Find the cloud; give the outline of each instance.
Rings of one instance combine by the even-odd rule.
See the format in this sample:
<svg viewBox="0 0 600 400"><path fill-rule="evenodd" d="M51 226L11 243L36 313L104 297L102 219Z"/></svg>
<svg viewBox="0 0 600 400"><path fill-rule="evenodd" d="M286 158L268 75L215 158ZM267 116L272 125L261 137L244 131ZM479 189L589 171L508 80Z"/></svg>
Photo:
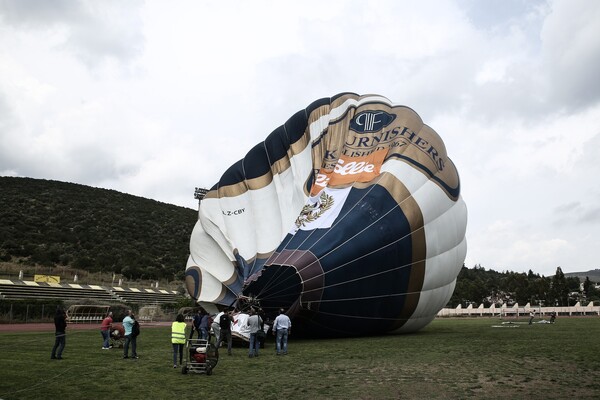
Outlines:
<svg viewBox="0 0 600 400"><path fill-rule="evenodd" d="M471 235L469 241L469 251L465 263L468 268L478 264L487 269L502 271L508 270L513 271L526 272L530 269L545 276L552 276L558 266L568 266L567 270L578 271L594 268L594 258L586 255L576 260L570 255L593 244L594 240L588 237L583 238L570 232L559 234L549 231L539 231L534 225L522 220L497 220L488 226L488 228L476 235Z"/></svg>
<svg viewBox="0 0 600 400"><path fill-rule="evenodd" d="M595 78L600 67L600 26L597 22L600 17L600 3L581 0L571 2L551 1L547 3L514 1L509 3L516 7L507 7L506 2L501 2L503 10L499 15L512 13L499 20L495 15L485 28L474 32L474 38L469 40L464 57L473 62L475 81L461 80L465 88L465 104L477 118L494 123L505 118L518 119L531 122L550 114L576 110L580 107L591 107L600 99L600 81ZM476 2L466 1L461 3L468 5L467 14L473 18L474 27L492 18L494 7L498 6L499 2Z"/></svg>
<svg viewBox="0 0 600 400"><path fill-rule="evenodd" d="M571 201L561 203L555 208L553 222L555 226L562 229L566 226L571 226L575 228L583 226L593 226L597 229L600 228L600 187L597 183L600 170L598 163L600 156L600 119L588 122L592 132L597 132L594 136L587 140L582 140L580 150L572 153L572 168L565 172L565 180L561 187L563 195L559 198L563 200L571 199Z"/></svg>
<svg viewBox="0 0 600 400"><path fill-rule="evenodd" d="M600 82L597 78L600 67L600 14L600 3L594 1L574 0L569 2L559 1L552 1L552 11L546 19L541 31L542 45L542 58L547 74L547 81L549 85L549 97L568 110L581 106L589 106L600 100Z"/></svg>
<svg viewBox="0 0 600 400"><path fill-rule="evenodd" d="M592 205L587 201L584 203L577 201L561 205L555 208L555 213L556 217L555 224L558 228L564 227L566 225L572 225L579 226L582 224L600 224L600 206L596 205L598 204L595 198Z"/></svg>
<svg viewBox="0 0 600 400"><path fill-rule="evenodd" d="M101 3L91 0L74 2L66 0L47 1L41 0L5 0L0 3L0 20L18 30L34 31L43 34L50 34L61 38L55 46L70 53L92 70L115 61L127 65L143 52L144 41L139 10L143 3L138 0L123 2L115 0L105 0Z"/></svg>
<svg viewBox="0 0 600 400"><path fill-rule="evenodd" d="M50 2L42 0L3 0L0 4L0 17L5 23L19 27L24 27L30 29L38 29L42 26L52 25L60 21L75 21L83 14L83 2L74 3L68 0L57 0Z"/></svg>
<svg viewBox="0 0 600 400"><path fill-rule="evenodd" d="M544 1L540 0L488 0L484 2L476 0L458 0L457 2L468 17L470 22L479 30L499 30L506 29L510 27L511 22L522 19L524 15L528 15L535 9L544 5Z"/></svg>

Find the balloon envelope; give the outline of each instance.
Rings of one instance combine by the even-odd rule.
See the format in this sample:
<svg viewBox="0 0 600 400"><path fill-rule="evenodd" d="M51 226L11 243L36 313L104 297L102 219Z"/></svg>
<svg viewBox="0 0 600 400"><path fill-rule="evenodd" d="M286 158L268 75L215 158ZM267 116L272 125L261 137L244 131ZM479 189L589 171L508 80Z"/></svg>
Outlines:
<svg viewBox="0 0 600 400"><path fill-rule="evenodd" d="M343 93L331 98L320 99L294 115L227 170L202 200L190 243L190 255L186 269L186 284L189 294L202 304L234 305L240 296L258 301L268 316L283 307L292 319L295 333L332 337L415 331L427 325L450 298L466 254L466 206L460 194L459 176L439 135L410 108L394 104L383 96Z"/></svg>

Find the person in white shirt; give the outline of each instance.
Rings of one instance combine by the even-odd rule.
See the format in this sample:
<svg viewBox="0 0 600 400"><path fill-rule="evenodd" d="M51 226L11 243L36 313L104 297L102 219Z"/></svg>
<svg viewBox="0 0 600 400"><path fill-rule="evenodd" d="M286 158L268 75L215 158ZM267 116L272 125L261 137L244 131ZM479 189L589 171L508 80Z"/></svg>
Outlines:
<svg viewBox="0 0 600 400"><path fill-rule="evenodd" d="M287 352L288 337L291 333L291 321L289 317L284 313L284 309L280 309L279 314L276 318L274 322L273 330L273 334L276 335L276 354L278 355L282 354L287 355L288 351Z"/></svg>
<svg viewBox="0 0 600 400"><path fill-rule="evenodd" d="M250 329L249 350L249 357L258 357L258 355L260 344L258 338L257 332L262 329L262 325L263 323L262 318L258 315L254 309L250 309L250 317L248 318L247 325Z"/></svg>

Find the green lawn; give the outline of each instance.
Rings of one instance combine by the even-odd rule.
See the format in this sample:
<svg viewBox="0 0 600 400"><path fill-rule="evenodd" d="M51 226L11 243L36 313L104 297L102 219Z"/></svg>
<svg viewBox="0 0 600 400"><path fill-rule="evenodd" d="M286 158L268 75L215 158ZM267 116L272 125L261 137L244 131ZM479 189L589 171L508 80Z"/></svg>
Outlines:
<svg viewBox="0 0 600 400"><path fill-rule="evenodd" d="M582 318L559 318L556 324L526 324L526 318L510 328L497 319L439 319L417 334L336 340L297 340L291 337L288 356L276 356L271 342L258 358L248 359L246 348L234 348L233 356L222 355L212 376L194 374L182 375L180 369L173 369L169 328L146 328L138 340L139 360L123 360L121 350L102 351L99 331L70 331L62 361L49 360L54 333L0 333L0 399L192 399L388 399L523 399L600 399L600 317Z"/></svg>

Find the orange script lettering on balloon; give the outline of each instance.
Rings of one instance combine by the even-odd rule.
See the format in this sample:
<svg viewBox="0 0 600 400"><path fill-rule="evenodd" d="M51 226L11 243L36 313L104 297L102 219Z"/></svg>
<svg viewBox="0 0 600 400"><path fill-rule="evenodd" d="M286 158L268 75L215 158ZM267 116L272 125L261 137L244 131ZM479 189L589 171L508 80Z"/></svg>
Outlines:
<svg viewBox="0 0 600 400"><path fill-rule="evenodd" d="M347 157L341 156L338 160L333 170L327 170L322 168L317 175L316 180L311 191L312 194L316 194L325 187L337 186L355 182L369 182L380 174L380 168L388 151L384 149L372 153L366 156L360 157Z"/></svg>

